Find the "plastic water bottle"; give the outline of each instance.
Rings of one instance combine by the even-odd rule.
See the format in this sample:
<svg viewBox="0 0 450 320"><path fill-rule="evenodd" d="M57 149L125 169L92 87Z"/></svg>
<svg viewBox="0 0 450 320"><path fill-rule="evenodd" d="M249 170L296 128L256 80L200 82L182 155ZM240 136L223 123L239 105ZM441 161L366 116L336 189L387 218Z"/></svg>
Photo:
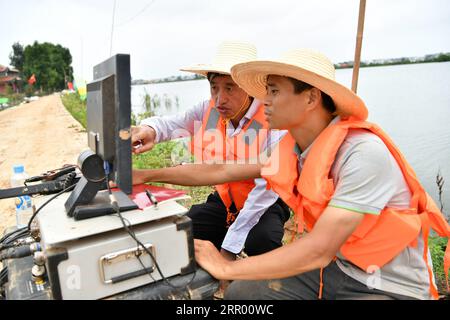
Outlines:
<svg viewBox="0 0 450 320"><path fill-rule="evenodd" d="M16 218L17 227L20 228L28 225L28 223L33 213L33 205L31 197L28 195L18 196L15 200ZM13 168L14 173L11 179L11 187L24 187L24 182L28 177L24 169L24 165L15 165Z"/></svg>

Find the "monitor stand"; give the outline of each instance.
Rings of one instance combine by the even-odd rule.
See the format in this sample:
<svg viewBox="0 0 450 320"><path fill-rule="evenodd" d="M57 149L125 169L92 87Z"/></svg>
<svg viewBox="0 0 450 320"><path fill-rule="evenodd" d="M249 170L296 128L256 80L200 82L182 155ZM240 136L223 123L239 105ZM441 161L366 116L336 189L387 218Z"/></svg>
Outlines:
<svg viewBox="0 0 450 320"><path fill-rule="evenodd" d="M65 208L68 216L72 217L76 220L81 220L116 213L110 202L108 190L98 191L106 188L105 181L95 182L88 181L85 177L82 177L77 184L65 204ZM118 203L120 212L137 209L139 207L123 192L119 190L112 192L116 198Z"/></svg>
<svg viewBox="0 0 450 320"><path fill-rule="evenodd" d="M108 190L104 190L97 193L97 194L91 203L87 205L80 205L76 207L74 211L73 216L75 220L80 220L106 215L113 214L117 213L115 209L111 206ZM112 192L117 200L119 207L120 212L138 209L138 207L124 192L120 191L114 191Z"/></svg>

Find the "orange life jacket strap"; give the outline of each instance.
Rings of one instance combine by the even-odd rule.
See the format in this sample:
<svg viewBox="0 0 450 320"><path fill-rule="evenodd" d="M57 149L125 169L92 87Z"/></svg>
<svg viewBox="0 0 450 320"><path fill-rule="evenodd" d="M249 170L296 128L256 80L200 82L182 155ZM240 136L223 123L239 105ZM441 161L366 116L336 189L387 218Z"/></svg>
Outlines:
<svg viewBox="0 0 450 320"><path fill-rule="evenodd" d="M323 268L321 268L320 271L320 279L319 292L318 299L320 299L321 301L323 294Z"/></svg>
<svg viewBox="0 0 450 320"><path fill-rule="evenodd" d="M227 227L230 227L232 223L236 220L238 213L239 212L233 213L232 213L228 207L226 208L227 212L227 217L226 219Z"/></svg>
<svg viewBox="0 0 450 320"><path fill-rule="evenodd" d="M219 195L226 208L227 214L226 221L227 227L231 226L231 224L235 221L239 211L235 213L230 212L230 208L233 202L230 195L230 191L227 184L223 185L223 186L227 186L226 190L222 191L224 192L219 192Z"/></svg>
<svg viewBox="0 0 450 320"><path fill-rule="evenodd" d="M291 235L290 243L291 243L295 240L297 233L298 232L296 228L295 228Z"/></svg>
<svg viewBox="0 0 450 320"><path fill-rule="evenodd" d="M295 219L297 230L297 231L299 234L303 234L304 230L304 209L302 203L301 205L301 202L296 211L295 215Z"/></svg>

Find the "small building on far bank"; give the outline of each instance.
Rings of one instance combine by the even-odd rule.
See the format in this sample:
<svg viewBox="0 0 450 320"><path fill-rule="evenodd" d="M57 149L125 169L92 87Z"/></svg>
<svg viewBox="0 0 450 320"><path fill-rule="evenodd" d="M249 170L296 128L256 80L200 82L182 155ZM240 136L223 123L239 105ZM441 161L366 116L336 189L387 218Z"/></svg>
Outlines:
<svg viewBox="0 0 450 320"><path fill-rule="evenodd" d="M4 94L8 92L8 87L10 88L12 92L18 93L21 80L19 70L18 70L14 68L1 65L0 66L0 94Z"/></svg>

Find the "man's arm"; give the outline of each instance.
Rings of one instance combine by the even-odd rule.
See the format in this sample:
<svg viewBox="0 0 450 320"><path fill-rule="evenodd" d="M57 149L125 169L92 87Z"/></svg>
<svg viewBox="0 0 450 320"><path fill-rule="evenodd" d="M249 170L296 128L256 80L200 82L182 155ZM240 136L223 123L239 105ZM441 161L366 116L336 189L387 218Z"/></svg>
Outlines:
<svg viewBox="0 0 450 320"><path fill-rule="evenodd" d="M209 101L205 101L193 107L181 114L177 114L172 116L168 116L160 117L156 116L142 120L140 126L132 128L132 142L133 146L138 145L133 149L133 153L139 154L151 150L155 144L165 141L188 136L193 135L195 130L195 123L197 122L200 127L201 123L205 111L208 107ZM140 141L142 145L136 144Z"/></svg>
<svg viewBox="0 0 450 320"><path fill-rule="evenodd" d="M267 190L267 181L261 178L255 179L255 186L250 192L235 222L229 228L222 244L222 248L228 251L236 254L240 252L244 246L245 242L250 231L259 221L261 217L279 198L278 194L271 190ZM260 156L260 161L264 162L269 150L273 149L288 131L280 130L271 130L263 144L262 148L263 152Z"/></svg>
<svg viewBox="0 0 450 320"><path fill-rule="evenodd" d="M133 184L139 184L147 182L160 182L188 186L200 186L220 184L227 182L231 182L260 177L260 173L261 165L257 164L188 164L174 167L158 169L149 169L133 170Z"/></svg>
<svg viewBox="0 0 450 320"><path fill-rule="evenodd" d="M267 184L265 180L260 178L254 180L255 182L255 187L250 191L242 209L234 222L228 230L222 244L222 248L228 251L236 254L240 253L244 246L248 235L250 231L259 221L261 217L268 209L271 206L276 202L279 197L276 193L271 190L267 190Z"/></svg>
<svg viewBox="0 0 450 320"><path fill-rule="evenodd" d="M365 217L362 214L339 208L327 207L317 222L312 231L300 239L294 242L264 254L230 262L224 259L211 243L207 241L195 240L195 254L197 262L217 279L237 279L254 280L283 278L325 267L331 262L340 248Z"/></svg>

